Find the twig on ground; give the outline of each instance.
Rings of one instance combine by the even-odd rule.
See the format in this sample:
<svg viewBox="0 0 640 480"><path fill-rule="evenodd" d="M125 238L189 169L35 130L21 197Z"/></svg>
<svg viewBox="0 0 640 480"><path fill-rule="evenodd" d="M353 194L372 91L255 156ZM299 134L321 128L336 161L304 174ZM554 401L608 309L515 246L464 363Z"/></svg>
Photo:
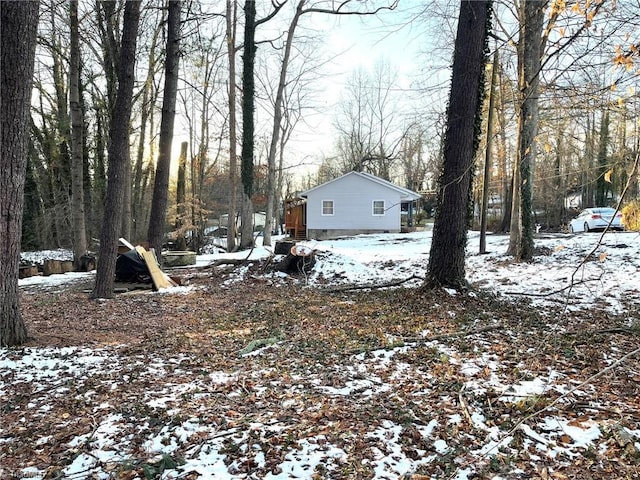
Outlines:
<svg viewBox="0 0 640 480"><path fill-rule="evenodd" d="M248 257L243 259L219 259L212 262L202 267L204 269L209 269L224 265L240 265L245 263L248 261Z"/></svg>
<svg viewBox="0 0 640 480"><path fill-rule="evenodd" d="M547 405L517 421L513 427L507 432L501 435L495 442L494 446L488 449L478 459L471 460L458 467L448 479L450 480L456 477L461 470L469 466L476 461L489 457L507 438L511 436L526 422L549 410L570 395L579 390L624 363L629 359L640 353L640 347L625 355L603 369L587 378L587 379L576 385L555 399Z"/></svg>
<svg viewBox="0 0 640 480"><path fill-rule="evenodd" d="M461 409L471 428L475 427L471 416L466 402L464 398L463 392L465 388L464 384L459 391L458 397Z"/></svg>
<svg viewBox="0 0 640 480"><path fill-rule="evenodd" d="M640 330L631 328L623 327L612 327L612 328L593 330L589 330L585 331L581 330L573 330L560 333L563 335L587 335L616 334L625 334L627 335L640 334Z"/></svg>
<svg viewBox="0 0 640 480"><path fill-rule="evenodd" d="M424 281L424 277L413 275L405 279L394 281L382 284L358 285L350 285L333 288L322 289L322 291L327 292L340 292L356 290L378 289L391 287L398 286L415 279Z"/></svg>
<svg viewBox="0 0 640 480"><path fill-rule="evenodd" d="M564 287L545 293L518 292L512 291L508 291L504 292L504 295L516 295L532 297L547 297L561 293L562 293L573 288L574 286L602 280L602 276L598 277L600 278L595 278L578 281L572 283Z"/></svg>
<svg viewBox="0 0 640 480"><path fill-rule="evenodd" d="M256 244L255 240L259 236L259 232L255 238L253 243L246 257L242 259L219 259L203 267L203 269L207 269L212 268L223 265L240 265L248 262L255 248Z"/></svg>

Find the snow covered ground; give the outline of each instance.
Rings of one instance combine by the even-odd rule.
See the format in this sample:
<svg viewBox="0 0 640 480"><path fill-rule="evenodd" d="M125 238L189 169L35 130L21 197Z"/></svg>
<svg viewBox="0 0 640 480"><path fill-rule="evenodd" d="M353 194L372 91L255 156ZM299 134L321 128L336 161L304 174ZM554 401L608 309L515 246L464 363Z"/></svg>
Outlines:
<svg viewBox="0 0 640 480"><path fill-rule="evenodd" d="M518 449L528 451L530 464L569 465L587 451L606 453L609 425L590 417L573 418L555 411L507 428L487 421L488 412L477 404L465 403L465 396L494 392L496 402L521 407L524 401L535 402L549 392L585 397L590 386L555 370L525 376L518 382L509 381L508 367L498 362L491 343L463 352L439 341L427 343L442 368L461 384L459 398L442 398L443 411L422 413L431 420L414 421L410 426L388 419L363 434L345 430L342 442L330 441L321 428L308 425L307 433L286 418L317 418L320 426L327 405L356 404L364 407L397 398L397 391L409 392L417 410L423 400L439 395L431 372L405 360L419 348L411 344L351 356L330 367L349 380L334 384L326 378L326 366L311 365L285 378L278 363L290 353L281 342L255 350L244 358L260 368L207 371L195 376L188 369L194 360L186 355L168 358L149 353L143 358L122 356L122 346L6 349L0 349L0 452L9 452L13 441L3 420L6 387L20 385L31 393L27 408L38 417L46 417L52 408L52 397L73 395L79 404L91 404L90 433L61 437L58 431L78 424L73 412L62 411L50 431L34 430L32 441L36 447L62 441L75 453L73 461L57 472L48 472L41 461L17 471L6 472L0 455L0 478L43 478L87 479L132 478L115 476L127 462L143 458L146 478L258 479L281 480L287 479L350 478L343 470L353 445L367 445L369 464L376 480L408 478L476 478L478 466L501 454L515 456ZM532 263L517 264L506 255L508 236L488 235L488 254L478 255L479 233L469 232L467 277L472 286L514 299L526 299L550 312L600 310L625 315L629 306L640 301L640 240L637 233L552 234L536 237L537 256ZM318 261L313 273L297 280L304 286L380 284L423 275L428 264L430 231L407 234L370 235L306 244L317 251ZM30 278L19 281L21 288L61 285L93 274L69 274ZM463 453L450 440L467 420L473 425L475 439ZM130 381L148 385L135 400L137 411L108 398L122 398ZM259 412L249 421L240 421L241 413L230 407L239 398L250 398ZM450 466L439 476L420 476L415 472L435 462ZM619 427L636 451L640 450L640 428ZM497 473L489 478L530 478L515 461L508 474ZM602 352L611 368L626 359L627 351ZM198 256L201 266L221 257L245 258L247 252ZM540 478L566 478L559 471L536 466ZM269 440L289 435L288 449L268 448ZM422 445L410 456L404 447L408 433ZM273 397L278 396L278 411L259 407ZM271 250L260 246L252 252L252 258L265 258ZM215 402L221 393L230 404L220 410ZM446 406L453 402L461 408L449 411ZM224 411L212 421L210 411ZM196 415L185 404L197 404ZM147 412L163 426L153 425ZM145 443L132 445L142 435ZM630 326L639 320L629 316ZM640 377L637 359L634 372ZM254 472L269 470L263 477Z"/></svg>
<svg viewBox="0 0 640 480"><path fill-rule="evenodd" d="M487 254L479 254L479 232L470 231L467 252L467 278L471 285L515 298L526 298L537 304L551 306L566 305L570 309L610 308L614 313L623 313L625 304L640 299L640 232L621 232L538 235L534 242L539 253L531 263L515 263L506 253L509 241L508 235L487 235ZM377 284L400 280L414 275L422 276L426 270L430 246L431 234L431 230L406 234L388 234L366 235L335 240L302 242L316 251L320 259L311 274L302 280L306 285L331 284L351 284L358 285ZM47 277L37 276L20 280L19 286L39 285L53 286L92 276L93 273L69 273ZM202 266L222 258L247 258L247 252L238 252L231 254L222 253L197 256L197 265ZM69 258L69 252L61 251L24 253L23 257L37 262L41 257ZM262 259L271 254L272 248L259 245L251 252L250 259Z"/></svg>
<svg viewBox="0 0 640 480"><path fill-rule="evenodd" d="M485 289L513 298L528 299L537 304L553 307L563 306L571 310L589 309L594 307L607 308L616 313L624 313L626 303L632 303L640 299L640 234L636 232L620 232L538 235L534 242L538 253L532 263L515 263L506 253L509 242L508 235L488 235L486 239L488 254L479 254L480 232L471 231L469 235L466 266L468 280L472 286ZM364 235L336 240L303 242L318 252L320 259L310 276L302 280L308 285L328 284L378 284L405 279L413 275L423 276L427 268L431 235L430 231L405 234ZM233 254L203 255L197 259L202 266L221 257L246 258L246 251ZM264 258L270 251L259 247L252 252L251 258Z"/></svg>

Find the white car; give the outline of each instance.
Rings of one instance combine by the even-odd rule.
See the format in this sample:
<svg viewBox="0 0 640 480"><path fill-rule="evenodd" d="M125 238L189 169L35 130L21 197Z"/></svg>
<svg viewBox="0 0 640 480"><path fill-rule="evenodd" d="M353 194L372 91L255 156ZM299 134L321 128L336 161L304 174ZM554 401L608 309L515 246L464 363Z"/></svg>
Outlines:
<svg viewBox="0 0 640 480"><path fill-rule="evenodd" d="M609 229L620 230L625 230L622 221L622 214L613 208L605 207L585 208L579 215L570 221L570 229L571 233L586 232L597 230L603 230L609 225Z"/></svg>

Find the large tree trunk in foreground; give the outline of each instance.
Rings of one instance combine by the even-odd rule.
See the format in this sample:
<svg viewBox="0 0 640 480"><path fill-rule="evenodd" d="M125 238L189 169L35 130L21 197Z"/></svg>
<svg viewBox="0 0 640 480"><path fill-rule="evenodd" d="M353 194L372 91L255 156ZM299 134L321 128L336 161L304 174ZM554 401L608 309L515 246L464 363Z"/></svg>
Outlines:
<svg viewBox="0 0 640 480"><path fill-rule="evenodd" d="M111 140L108 152L109 165L106 198L95 286L91 296L95 298L111 298L113 294L119 233L122 225L122 218L124 201L123 194L125 186L126 163L129 159L129 130L132 106L132 98L135 76L136 43L140 14L141 0L132 0L125 3L124 21L120 54L118 78L118 87L113 118L111 123L110 134Z"/></svg>
<svg viewBox="0 0 640 480"><path fill-rule="evenodd" d="M426 282L427 287L444 286L459 288L465 286L465 253L470 212L470 196L474 155L477 147L484 85L485 45L490 17L491 0L481 1L461 1L458 29L456 38L446 136L444 142L444 165L439 184L438 208L435 221Z"/></svg>
<svg viewBox="0 0 640 480"><path fill-rule="evenodd" d="M34 63L39 1L18 2L1 1L0 7L0 211L0 346L9 346L23 344L27 338L27 330L21 316L18 291L19 264L21 245L22 215L24 203L24 187L28 149L29 115Z"/></svg>

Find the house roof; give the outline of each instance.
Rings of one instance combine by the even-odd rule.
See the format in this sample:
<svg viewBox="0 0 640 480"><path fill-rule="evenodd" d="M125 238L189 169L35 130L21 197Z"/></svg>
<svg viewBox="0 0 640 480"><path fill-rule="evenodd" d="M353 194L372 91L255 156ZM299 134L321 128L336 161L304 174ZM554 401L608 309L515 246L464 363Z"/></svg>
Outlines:
<svg viewBox="0 0 640 480"><path fill-rule="evenodd" d="M396 185L388 181L374 175L364 172L351 171L341 176L317 186L304 192L300 193L300 197L306 198L310 192L320 189L331 183L338 182L346 177L354 175L361 177L371 182L378 184L396 191L399 193L402 201L411 201L421 198L420 194L408 189Z"/></svg>

